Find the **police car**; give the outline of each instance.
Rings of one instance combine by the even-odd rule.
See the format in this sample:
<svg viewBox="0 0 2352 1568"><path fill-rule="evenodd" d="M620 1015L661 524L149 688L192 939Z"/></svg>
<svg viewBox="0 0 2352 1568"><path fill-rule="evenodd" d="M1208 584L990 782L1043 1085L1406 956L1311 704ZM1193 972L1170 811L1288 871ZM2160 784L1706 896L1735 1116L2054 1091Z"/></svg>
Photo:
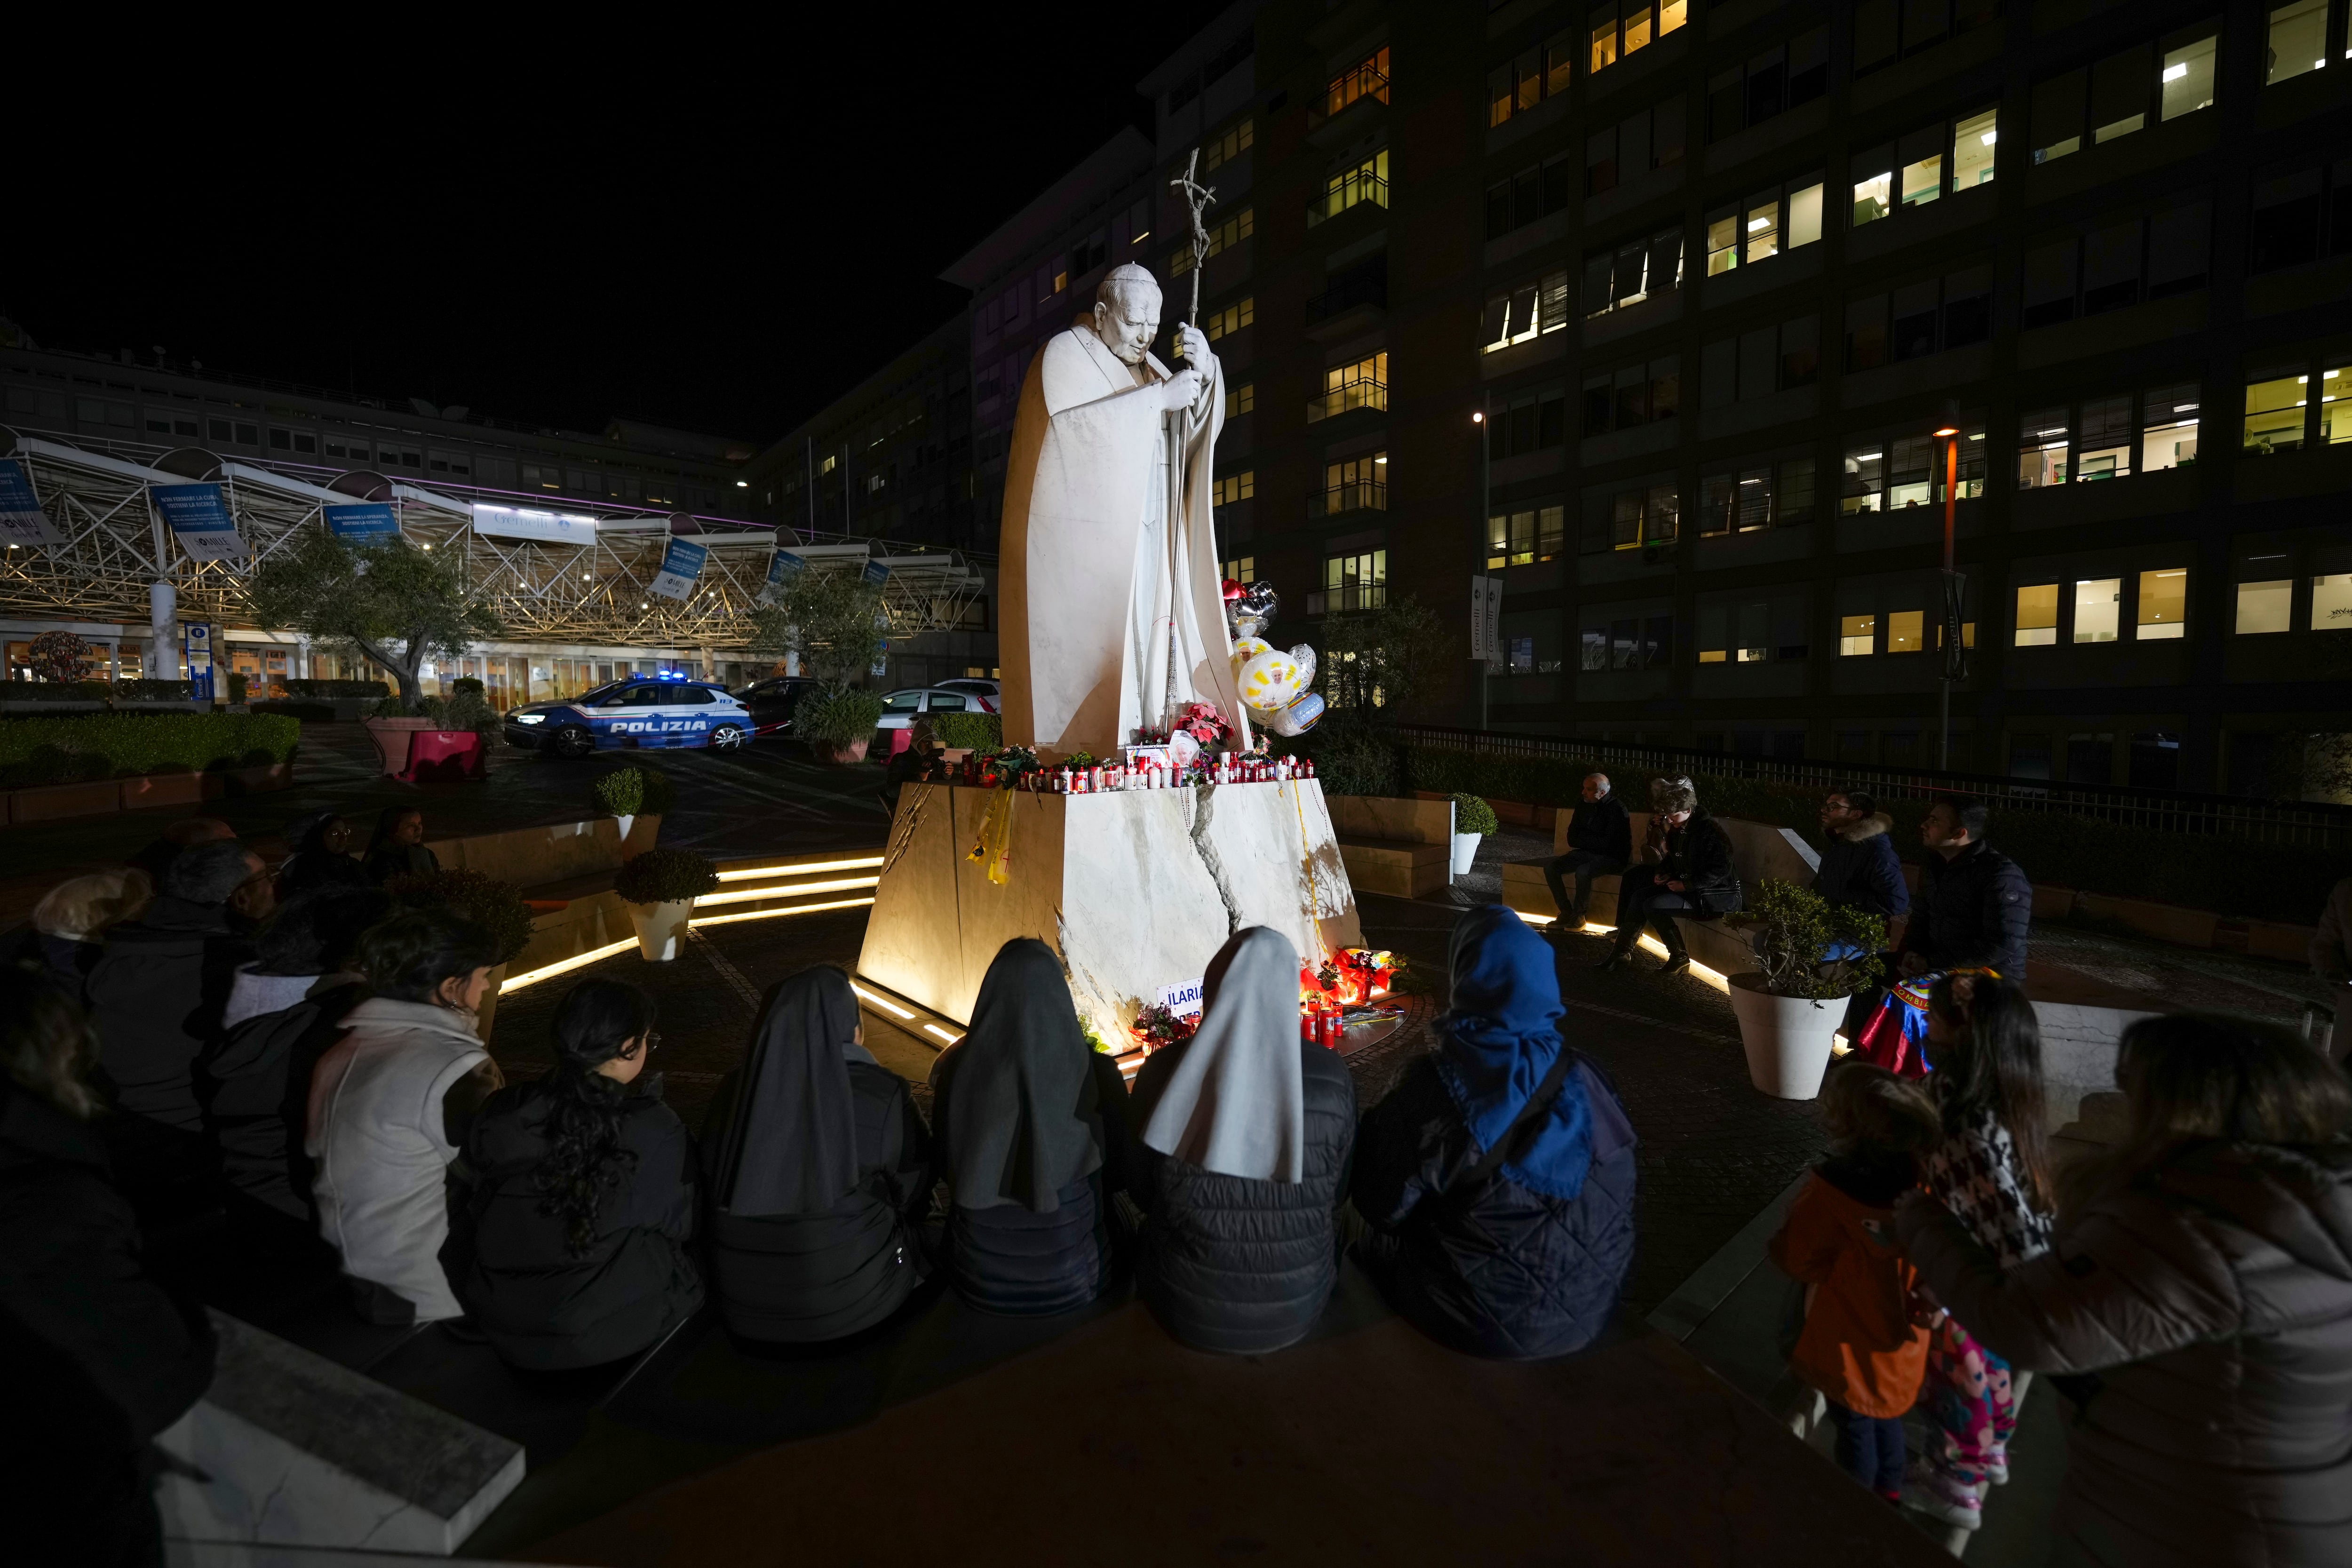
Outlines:
<svg viewBox="0 0 2352 1568"><path fill-rule="evenodd" d="M611 682L568 700L523 706L507 713L503 732L508 743L570 758L584 757L595 750L631 747L642 749L709 748L730 752L740 749L754 732L751 718L741 701L718 686L674 677L640 677Z"/></svg>

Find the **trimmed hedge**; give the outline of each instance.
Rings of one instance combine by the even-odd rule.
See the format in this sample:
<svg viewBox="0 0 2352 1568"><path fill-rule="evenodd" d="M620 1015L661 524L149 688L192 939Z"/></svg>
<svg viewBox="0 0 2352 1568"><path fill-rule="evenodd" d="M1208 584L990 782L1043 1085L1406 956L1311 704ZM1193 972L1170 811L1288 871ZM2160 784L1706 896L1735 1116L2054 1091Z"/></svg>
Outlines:
<svg viewBox="0 0 2352 1568"><path fill-rule="evenodd" d="M0 720L0 789L164 773L221 771L287 762L294 756L301 734L299 720L277 714L179 713L158 715L114 714Z"/></svg>
<svg viewBox="0 0 2352 1568"><path fill-rule="evenodd" d="M281 683L289 697L326 700L344 700L354 699L377 700L391 695L392 689L385 682L369 680L311 679L289 679Z"/></svg>
<svg viewBox="0 0 2352 1568"><path fill-rule="evenodd" d="M1002 720L998 715L965 711L941 713L927 716L932 734L940 746L951 749L968 749L979 752L994 751L1002 746Z"/></svg>
<svg viewBox="0 0 2352 1568"><path fill-rule="evenodd" d="M122 679L113 683L114 697L119 700L131 700L194 701L193 682L185 679Z"/></svg>
<svg viewBox="0 0 2352 1568"><path fill-rule="evenodd" d="M2352 852L2260 844L2225 837L2171 833L2065 815L1995 809L1986 837L2021 864L2032 881L2116 897L2144 899L2242 917L2308 924L2315 920L2335 883L2352 873ZM1515 758L1420 747L1402 748L1406 789L1451 795L1462 791L1497 799L1567 807L1578 803L1582 777L1592 771L1609 772L1629 810L1646 810L1647 772L1610 768L1580 760ZM1818 791L1750 779L1694 774L1699 799L1708 812L1790 828L1819 847ZM1926 857L1916 829L1929 805L1926 797L1880 797L1877 805L1894 817L1896 851L1907 862Z"/></svg>
<svg viewBox="0 0 2352 1568"><path fill-rule="evenodd" d="M105 702L110 695L110 684L103 680L87 680L71 682L13 681L0 687L0 700L11 702Z"/></svg>
<svg viewBox="0 0 2352 1568"><path fill-rule="evenodd" d="M519 957L530 942L533 931L531 911L516 885L472 870L447 869L422 875L393 878L384 884L384 889L399 905L417 909L446 909L481 926L497 942L502 964Z"/></svg>

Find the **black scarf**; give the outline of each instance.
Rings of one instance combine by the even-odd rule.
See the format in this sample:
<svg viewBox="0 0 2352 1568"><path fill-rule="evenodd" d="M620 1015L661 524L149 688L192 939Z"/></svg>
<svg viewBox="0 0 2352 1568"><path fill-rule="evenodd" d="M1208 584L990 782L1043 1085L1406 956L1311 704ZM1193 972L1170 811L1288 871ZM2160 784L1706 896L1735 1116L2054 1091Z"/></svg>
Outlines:
<svg viewBox="0 0 2352 1568"><path fill-rule="evenodd" d="M846 1068L860 1019L856 999L842 970L817 965L782 982L759 1022L719 1156L715 1204L723 1212L744 1216L818 1213L830 1208L857 1184L859 1176L854 1096Z"/></svg>

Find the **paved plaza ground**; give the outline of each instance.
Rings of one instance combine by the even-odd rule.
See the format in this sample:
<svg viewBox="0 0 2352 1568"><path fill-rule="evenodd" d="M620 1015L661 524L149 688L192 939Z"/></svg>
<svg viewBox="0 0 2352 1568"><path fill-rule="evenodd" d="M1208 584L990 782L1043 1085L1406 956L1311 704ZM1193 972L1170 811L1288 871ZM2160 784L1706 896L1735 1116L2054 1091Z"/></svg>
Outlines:
<svg viewBox="0 0 2352 1568"><path fill-rule="evenodd" d="M703 1323L617 1387L599 1378L524 1378L505 1371L483 1347L355 1325L327 1276L261 1257L219 1230L202 1226L156 1239L154 1259L215 1304L528 1445L531 1474L468 1545L485 1556L559 1544L578 1560L608 1560L583 1549L581 1530L623 1505L794 1441L840 1435L1069 1339L1094 1355L1136 1333L1136 1307L1122 1297L1048 1322L982 1321L941 1300L904 1330L903 1344L835 1355L761 1357ZM1768 1399L1779 1370L1770 1338L1783 1288L1760 1258L1780 1207L1824 1144L1813 1106L1771 1100L1751 1088L1728 999L1692 977L1665 977L1646 959L1629 971L1601 972L1602 939L1571 933L1557 944L1567 1036L1612 1077L1641 1139L1637 1258L1626 1294L1627 1356L1661 1330L1737 1390ZM500 999L489 1047L511 1078L545 1071L552 1009L575 980L602 973L645 985L658 1000L666 1098L696 1131L719 1079L740 1062L767 990L812 963L856 966L866 911L851 909L712 927L694 933L676 963L649 965L631 951ZM738 756L677 752L660 759L679 787L661 841L723 857L877 849L886 835L877 767L825 768L797 746L765 742ZM501 750L486 783L412 787L381 778L358 726L310 726L292 790L220 803L215 811L268 853L278 850L289 822L323 807L363 818L388 805L421 805L434 839L583 817L589 779L619 758L575 764ZM1409 958L1408 1019L1394 1036L1348 1058L1367 1107L1430 1042L1429 1025L1442 1005L1447 936L1464 909L1498 896L1500 862L1544 853L1549 842L1508 830L1488 839L1472 873L1431 900L1361 899L1365 939ZM177 814L168 811L11 832L0 899L19 913L59 875L129 855ZM2229 998L2264 994L2284 1008L2300 988L2292 972L2156 948L2094 932L2058 931L2036 938L2163 986L2180 974ZM1971 1560L2034 1563L2064 1439L2052 1399L2029 1407L2018 1472ZM869 1045L926 1100L933 1043L869 1017ZM1318 1342L1379 1330L1379 1305L1352 1270Z"/></svg>

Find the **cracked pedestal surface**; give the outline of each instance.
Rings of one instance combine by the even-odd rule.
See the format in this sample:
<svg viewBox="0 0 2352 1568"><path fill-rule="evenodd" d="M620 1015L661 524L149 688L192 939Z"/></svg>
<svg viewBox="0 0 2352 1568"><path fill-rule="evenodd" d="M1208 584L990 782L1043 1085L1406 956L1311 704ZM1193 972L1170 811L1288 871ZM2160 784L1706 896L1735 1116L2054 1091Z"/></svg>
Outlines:
<svg viewBox="0 0 2352 1568"><path fill-rule="evenodd" d="M1060 952L1081 1014L1113 1041L1163 986L1197 979L1234 930L1261 924L1281 931L1311 961L1319 937L1328 951L1361 944L1361 928L1318 783L1296 781L1077 795L1013 794L1009 882L991 884L985 862L970 858L993 790L950 785L910 786L903 792L859 964L861 973L954 1020L968 1020L983 975L1003 943L1017 936L1039 937Z"/></svg>
<svg viewBox="0 0 2352 1568"><path fill-rule="evenodd" d="M220 1344L215 1379L203 1400L157 1438L158 1446L207 1479L174 1473L163 1478L156 1493L166 1538L449 1554L521 1480L526 1460L521 1447L224 1314L211 1313Z"/></svg>

